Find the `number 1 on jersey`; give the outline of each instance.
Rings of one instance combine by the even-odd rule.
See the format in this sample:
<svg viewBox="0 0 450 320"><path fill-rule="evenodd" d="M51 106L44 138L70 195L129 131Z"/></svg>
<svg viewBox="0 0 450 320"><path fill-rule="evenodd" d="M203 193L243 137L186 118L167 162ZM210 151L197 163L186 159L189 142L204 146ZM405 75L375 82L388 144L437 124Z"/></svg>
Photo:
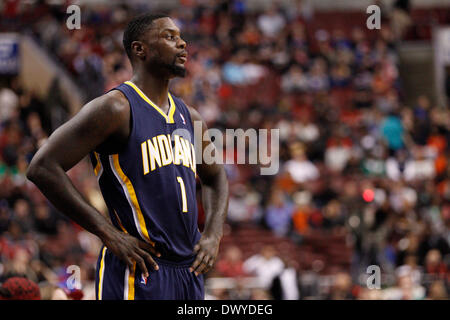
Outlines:
<svg viewBox="0 0 450 320"><path fill-rule="evenodd" d="M182 212L188 212L187 205L187 200L185 187L184 182L182 178L183 177L178 176L177 179L178 183L180 184L182 199Z"/></svg>

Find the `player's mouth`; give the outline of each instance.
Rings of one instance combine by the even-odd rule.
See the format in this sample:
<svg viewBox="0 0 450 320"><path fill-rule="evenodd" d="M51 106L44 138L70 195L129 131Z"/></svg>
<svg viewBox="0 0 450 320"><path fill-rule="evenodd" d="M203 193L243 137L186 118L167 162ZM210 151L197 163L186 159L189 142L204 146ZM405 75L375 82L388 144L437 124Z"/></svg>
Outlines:
<svg viewBox="0 0 450 320"><path fill-rule="evenodd" d="M184 64L187 60L187 52L183 52L177 55L177 59L181 61Z"/></svg>

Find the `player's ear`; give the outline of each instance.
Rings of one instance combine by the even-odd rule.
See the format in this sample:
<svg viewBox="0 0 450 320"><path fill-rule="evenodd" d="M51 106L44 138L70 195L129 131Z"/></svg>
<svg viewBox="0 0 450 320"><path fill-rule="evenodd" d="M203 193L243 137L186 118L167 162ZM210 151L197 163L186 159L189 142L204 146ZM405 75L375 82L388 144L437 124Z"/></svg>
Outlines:
<svg viewBox="0 0 450 320"><path fill-rule="evenodd" d="M134 54L138 57L142 59L145 59L146 53L145 48L142 42L140 41L133 41L131 44L131 49Z"/></svg>

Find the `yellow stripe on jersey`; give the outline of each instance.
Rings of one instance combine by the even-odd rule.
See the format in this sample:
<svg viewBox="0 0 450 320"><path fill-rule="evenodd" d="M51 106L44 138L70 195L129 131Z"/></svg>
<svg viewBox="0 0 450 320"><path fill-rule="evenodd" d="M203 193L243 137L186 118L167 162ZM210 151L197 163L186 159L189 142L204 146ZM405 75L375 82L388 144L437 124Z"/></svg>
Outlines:
<svg viewBox="0 0 450 320"><path fill-rule="evenodd" d="M133 265L131 269L127 266L125 270L124 281L124 286L123 299L126 300L134 300L135 296L135 290L134 286L135 280L135 276L136 262L133 262Z"/></svg>
<svg viewBox="0 0 450 320"><path fill-rule="evenodd" d="M119 158L118 154L112 155L112 160L114 168L114 172L118 174L122 186L125 192L126 192L127 198L131 206L135 220L135 223L138 223L140 225L135 225L140 235L148 242L153 245L156 245L150 238L146 226L143 214L140 207L136 194L134 187L129 179L124 173L121 167L120 168Z"/></svg>
<svg viewBox="0 0 450 320"><path fill-rule="evenodd" d="M168 115L167 115L140 90L134 83L130 81L123 82L128 85L134 89L144 101L145 101L162 115L165 119L167 123L174 123L174 118L173 118L175 111L176 106L170 93L168 95L169 99L169 103L170 105Z"/></svg>
<svg viewBox="0 0 450 320"><path fill-rule="evenodd" d="M124 227L116 211L113 209L115 215L118 223L121 229L124 233L128 234L127 230Z"/></svg>
<svg viewBox="0 0 450 320"><path fill-rule="evenodd" d="M104 276L105 260L106 246L104 246L102 250L102 257L100 263L99 275L98 292L98 300L102 300L102 296L103 282Z"/></svg>
<svg viewBox="0 0 450 320"><path fill-rule="evenodd" d="M169 123L174 123L174 115L176 107L176 106L170 93L168 93L169 100L170 104L171 107L170 107L168 115L169 121Z"/></svg>
<svg viewBox="0 0 450 320"><path fill-rule="evenodd" d="M98 176L99 173L102 168L102 166L99 156L100 155L96 152L94 152L95 157L97 162L95 167L94 170L95 176Z"/></svg>
<svg viewBox="0 0 450 320"><path fill-rule="evenodd" d="M128 278L128 285L127 300L134 300L135 298L135 274L136 264L134 261L132 269L129 273Z"/></svg>

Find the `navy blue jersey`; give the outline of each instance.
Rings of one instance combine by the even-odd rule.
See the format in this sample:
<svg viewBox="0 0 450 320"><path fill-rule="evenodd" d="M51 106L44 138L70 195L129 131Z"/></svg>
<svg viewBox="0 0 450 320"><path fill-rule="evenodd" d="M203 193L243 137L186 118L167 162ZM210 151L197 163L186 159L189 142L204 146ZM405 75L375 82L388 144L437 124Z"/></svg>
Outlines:
<svg viewBox="0 0 450 320"><path fill-rule="evenodd" d="M194 143L194 131L189 111L183 101L169 94L170 111L166 114L145 95L134 83L127 81L112 90L120 90L128 99L131 109L131 128L128 143L125 149L117 154L108 155L95 152L90 155L98 181L113 224L121 230L150 243L156 243L156 247L164 259L172 261L183 261L193 257L193 248L201 236L197 226L198 210L196 200L196 167ZM185 135L181 129L190 134Z"/></svg>

